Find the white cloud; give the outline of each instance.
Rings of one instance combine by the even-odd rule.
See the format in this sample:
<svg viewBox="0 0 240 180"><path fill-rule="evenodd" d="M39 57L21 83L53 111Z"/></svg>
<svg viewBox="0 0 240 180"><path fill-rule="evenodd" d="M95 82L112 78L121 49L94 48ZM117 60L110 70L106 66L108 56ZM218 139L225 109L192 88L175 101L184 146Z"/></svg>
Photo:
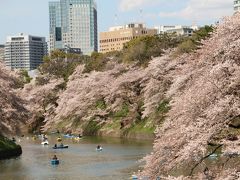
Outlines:
<svg viewBox="0 0 240 180"><path fill-rule="evenodd" d="M132 10L138 8L140 8L146 5L154 5L154 4L159 2L159 0L121 0L120 3L120 10L123 11L127 11Z"/></svg>
<svg viewBox="0 0 240 180"><path fill-rule="evenodd" d="M172 12L167 9L159 13L160 17L164 18L165 17L178 18L200 22L205 20L205 21L210 19L215 20L227 15L231 15L233 12L233 0L169 0L120 0L119 7L120 11L128 11L136 9L141 9L148 6L155 8L159 6L160 8L158 9L163 9L163 7L166 7L170 8L172 6ZM178 8L183 7L182 10ZM175 10L178 9L180 10Z"/></svg>
<svg viewBox="0 0 240 180"><path fill-rule="evenodd" d="M231 15L233 12L233 0L200 0L202 1L196 0L189 0L186 7L179 11L173 12L161 12L160 15L162 17L179 17L181 18L199 21L210 19L218 19L222 17L227 15Z"/></svg>

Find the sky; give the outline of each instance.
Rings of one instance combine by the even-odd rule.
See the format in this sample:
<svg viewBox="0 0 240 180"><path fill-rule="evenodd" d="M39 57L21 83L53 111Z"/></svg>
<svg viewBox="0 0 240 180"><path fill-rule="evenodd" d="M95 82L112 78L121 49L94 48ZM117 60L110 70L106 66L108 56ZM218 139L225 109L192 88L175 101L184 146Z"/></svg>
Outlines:
<svg viewBox="0 0 240 180"><path fill-rule="evenodd" d="M233 15L233 0L96 0L98 13L98 26L99 32L107 31L110 26L121 25L132 22L144 22L148 27L152 27L160 25L200 25L213 24L225 16ZM4 43L7 35L15 35L19 33L31 34L32 35L48 37L49 35L48 4L49 0L0 0L0 44Z"/></svg>

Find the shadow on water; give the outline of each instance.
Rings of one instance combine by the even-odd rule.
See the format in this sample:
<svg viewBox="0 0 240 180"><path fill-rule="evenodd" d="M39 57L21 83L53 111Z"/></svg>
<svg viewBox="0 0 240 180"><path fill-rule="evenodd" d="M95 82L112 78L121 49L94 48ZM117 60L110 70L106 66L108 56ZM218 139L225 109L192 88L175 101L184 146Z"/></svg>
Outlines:
<svg viewBox="0 0 240 180"><path fill-rule="evenodd" d="M68 144L70 148L66 149L55 150L51 147L56 143L57 136L51 136L48 138L50 145L48 146L44 146L40 145L41 141L40 139L33 140L32 138L27 139L22 137L20 144L23 149L23 154L19 158L1 161L0 162L0 179L5 179L9 180L13 179L22 180L40 180L45 179L56 180L72 180L76 179L91 180L96 180L129 179L129 178L133 171L137 171L140 164L138 160L142 159L144 156L152 151L152 141L139 141L123 139L113 138L85 137L78 141L68 138L62 138L64 144ZM50 160L55 153L61 162L58 166L53 166L50 164ZM103 152L96 152L96 145L101 144L103 148Z"/></svg>

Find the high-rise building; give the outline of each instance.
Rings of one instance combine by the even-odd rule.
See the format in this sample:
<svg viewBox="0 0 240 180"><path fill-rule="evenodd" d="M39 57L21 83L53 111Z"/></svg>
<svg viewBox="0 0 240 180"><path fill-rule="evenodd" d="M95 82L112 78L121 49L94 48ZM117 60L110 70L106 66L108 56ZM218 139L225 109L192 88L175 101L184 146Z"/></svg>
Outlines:
<svg viewBox="0 0 240 180"><path fill-rule="evenodd" d="M85 54L90 54L94 51L98 51L98 41L97 34L98 36L97 25L97 9L96 4L94 0L62 0L56 1L49 2L49 7L50 29L50 50L59 49L64 49L66 46L72 48L80 49Z"/></svg>
<svg viewBox="0 0 240 180"><path fill-rule="evenodd" d="M234 10L235 12L240 11L240 0L234 0Z"/></svg>
<svg viewBox="0 0 240 180"><path fill-rule="evenodd" d="M0 45L0 61L4 60L4 54L5 46L1 44Z"/></svg>
<svg viewBox="0 0 240 180"><path fill-rule="evenodd" d="M6 65L12 69L20 69L33 70L37 68L42 62L43 64L43 56L48 54L47 53L47 45L46 41L44 37L40 37L28 35L20 34L16 36L11 36L7 37L7 40L5 46L5 54L4 61Z"/></svg>
<svg viewBox="0 0 240 180"><path fill-rule="evenodd" d="M109 28L109 31L100 33L100 52L102 53L106 53L112 51L118 51L123 49L124 43L128 42L131 40L141 36L151 35L155 35L157 34L157 30L156 29L152 29L146 28L144 24L138 23L132 23L124 26L120 26L112 27Z"/></svg>

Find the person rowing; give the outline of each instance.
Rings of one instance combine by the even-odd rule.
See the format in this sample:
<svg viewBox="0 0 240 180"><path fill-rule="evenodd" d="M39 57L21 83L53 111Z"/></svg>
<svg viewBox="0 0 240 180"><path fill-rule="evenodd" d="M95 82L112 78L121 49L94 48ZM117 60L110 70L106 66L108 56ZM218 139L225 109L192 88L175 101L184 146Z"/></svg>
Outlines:
<svg viewBox="0 0 240 180"><path fill-rule="evenodd" d="M57 156L55 154L52 159L53 160L58 160Z"/></svg>
<svg viewBox="0 0 240 180"><path fill-rule="evenodd" d="M59 160L56 155L54 155L51 161L51 164L54 165L58 165L59 164Z"/></svg>
<svg viewBox="0 0 240 180"><path fill-rule="evenodd" d="M100 146L102 145L98 145L96 149L98 151L102 151L104 149Z"/></svg>

